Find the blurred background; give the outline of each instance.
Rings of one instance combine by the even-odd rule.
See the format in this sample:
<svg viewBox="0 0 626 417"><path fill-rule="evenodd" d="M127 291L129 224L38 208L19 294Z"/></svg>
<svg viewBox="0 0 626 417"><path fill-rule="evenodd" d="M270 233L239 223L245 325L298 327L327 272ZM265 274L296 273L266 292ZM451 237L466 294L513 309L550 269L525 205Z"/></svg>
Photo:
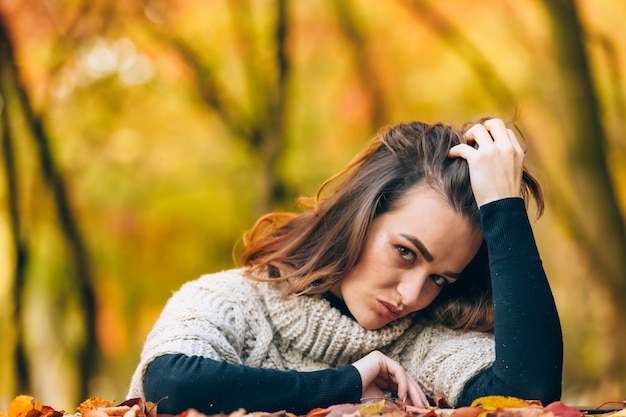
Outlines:
<svg viewBox="0 0 626 417"><path fill-rule="evenodd" d="M546 214L532 224L561 315L565 341L564 400L573 405L598 405L605 401L626 400L626 274L626 135L625 131L626 3L620 0L414 0L290 0L65 0L0 0L0 330L0 411L19 393L28 393L47 405L73 413L80 402L92 395L122 402L144 339L168 297L184 282L205 273L233 266L232 248L258 216L270 210L294 209L294 197L312 195L322 181L337 171L384 125L413 120L462 124L488 115L514 121L524 134L529 165L545 185L548 202Z"/></svg>

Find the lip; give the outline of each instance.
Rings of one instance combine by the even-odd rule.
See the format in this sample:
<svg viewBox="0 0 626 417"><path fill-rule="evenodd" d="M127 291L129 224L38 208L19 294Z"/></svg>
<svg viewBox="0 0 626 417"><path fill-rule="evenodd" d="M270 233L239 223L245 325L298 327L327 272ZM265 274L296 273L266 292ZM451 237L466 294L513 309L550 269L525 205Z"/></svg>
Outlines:
<svg viewBox="0 0 626 417"><path fill-rule="evenodd" d="M393 305L389 303L379 300L377 300L378 304L378 310L380 315L387 319L391 321L398 319L402 315L402 311L397 308Z"/></svg>

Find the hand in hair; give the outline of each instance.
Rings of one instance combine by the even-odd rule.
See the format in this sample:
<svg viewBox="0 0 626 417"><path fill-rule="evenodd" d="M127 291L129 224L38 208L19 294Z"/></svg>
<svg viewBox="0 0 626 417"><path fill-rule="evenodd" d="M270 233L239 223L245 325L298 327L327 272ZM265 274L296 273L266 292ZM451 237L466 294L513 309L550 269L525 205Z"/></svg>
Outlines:
<svg viewBox="0 0 626 417"><path fill-rule="evenodd" d="M400 364L378 351L374 351L352 364L360 372L362 383L362 398L375 397L383 398L384 391L396 392L399 398L409 404L420 407L424 407L428 406L428 402L427 398L417 383L406 371Z"/></svg>
<svg viewBox="0 0 626 417"><path fill-rule="evenodd" d="M524 152L514 132L506 127L503 121L499 119L488 119L482 123L473 125L465 134L467 144L460 144L450 148L449 157L461 157L468 161L472 188L478 207L496 200L512 197L520 197L524 157Z"/></svg>

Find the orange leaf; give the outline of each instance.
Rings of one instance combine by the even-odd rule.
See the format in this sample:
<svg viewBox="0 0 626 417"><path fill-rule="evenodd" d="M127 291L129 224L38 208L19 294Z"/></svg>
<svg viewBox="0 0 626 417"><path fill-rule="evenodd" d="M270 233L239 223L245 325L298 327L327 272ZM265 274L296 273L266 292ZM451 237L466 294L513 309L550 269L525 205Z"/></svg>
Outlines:
<svg viewBox="0 0 626 417"><path fill-rule="evenodd" d="M108 414L107 414L103 411L95 409L86 409L89 411L83 412L81 410L81 415L84 417L109 417Z"/></svg>
<svg viewBox="0 0 626 417"><path fill-rule="evenodd" d="M471 407L461 407L456 409L451 413L450 417L477 417L479 416L486 411L483 407L475 406Z"/></svg>
<svg viewBox="0 0 626 417"><path fill-rule="evenodd" d="M7 409L8 413L8 417L37 417L41 414L42 405L31 396L25 395L19 395L12 400Z"/></svg>
<svg viewBox="0 0 626 417"><path fill-rule="evenodd" d="M520 407L500 409L490 413L496 414L499 417L555 417L553 413L545 410L541 407L533 406L526 407Z"/></svg>
<svg viewBox="0 0 626 417"><path fill-rule="evenodd" d="M99 408L113 407L116 404L112 401L106 400L97 397L93 397L89 399L82 402L78 407L78 409L82 415L86 415L89 411L98 409ZM11 417L13 416L8 416Z"/></svg>
<svg viewBox="0 0 626 417"><path fill-rule="evenodd" d="M321 407L316 407L309 411L307 414L308 417L320 415L325 409Z"/></svg>
<svg viewBox="0 0 626 417"><path fill-rule="evenodd" d="M360 407L360 404L349 404L343 403L345 404L338 404L332 405L326 408L318 407L313 409L307 413L307 417L325 417L333 411L339 408L349 407L353 407L357 408Z"/></svg>
<svg viewBox="0 0 626 417"><path fill-rule="evenodd" d="M344 403L332 405L326 408L315 408L308 413L306 417L324 417L332 415L340 415L352 413L358 410L363 404L359 404Z"/></svg>

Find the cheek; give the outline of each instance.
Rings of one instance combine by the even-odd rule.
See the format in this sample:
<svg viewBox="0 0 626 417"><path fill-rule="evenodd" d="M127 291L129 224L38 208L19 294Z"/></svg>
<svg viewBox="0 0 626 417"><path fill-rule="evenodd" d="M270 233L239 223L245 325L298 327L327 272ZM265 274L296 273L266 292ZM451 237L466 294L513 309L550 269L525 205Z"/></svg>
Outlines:
<svg viewBox="0 0 626 417"><path fill-rule="evenodd" d="M385 271L391 267L390 260L389 249L383 245L371 244L365 248L356 264L351 271L350 271L352 275L356 275L363 281L384 279ZM355 274L352 273L353 270Z"/></svg>
<svg viewBox="0 0 626 417"><path fill-rule="evenodd" d="M425 285L422 291L421 298L422 304L422 308L424 308L433 302L436 297L442 292L442 288L438 286L433 282L431 281Z"/></svg>
<svg viewBox="0 0 626 417"><path fill-rule="evenodd" d="M431 281L422 286L420 293L415 305L411 306L409 313L413 313L424 309L430 305L436 298L440 294L442 289Z"/></svg>

